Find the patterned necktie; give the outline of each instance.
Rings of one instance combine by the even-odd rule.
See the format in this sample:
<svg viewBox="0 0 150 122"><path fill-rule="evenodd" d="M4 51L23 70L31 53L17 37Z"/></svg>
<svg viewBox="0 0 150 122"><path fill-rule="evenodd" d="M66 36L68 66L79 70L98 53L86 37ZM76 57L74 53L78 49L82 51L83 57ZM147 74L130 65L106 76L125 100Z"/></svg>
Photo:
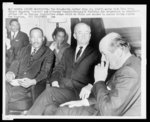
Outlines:
<svg viewBox="0 0 150 122"><path fill-rule="evenodd" d="M77 61L82 51L82 47L83 49L82 45L77 53L76 58Z"/></svg>
<svg viewBox="0 0 150 122"><path fill-rule="evenodd" d="M37 50L34 48L33 52L31 53L32 57L36 52Z"/></svg>

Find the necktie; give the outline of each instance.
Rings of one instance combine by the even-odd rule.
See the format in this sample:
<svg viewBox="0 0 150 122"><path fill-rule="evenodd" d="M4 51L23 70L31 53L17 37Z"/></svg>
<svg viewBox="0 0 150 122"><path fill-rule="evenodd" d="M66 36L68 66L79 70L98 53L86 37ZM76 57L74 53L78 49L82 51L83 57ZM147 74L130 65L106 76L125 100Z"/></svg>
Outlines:
<svg viewBox="0 0 150 122"><path fill-rule="evenodd" d="M13 33L12 37L12 41L15 37L15 33Z"/></svg>
<svg viewBox="0 0 150 122"><path fill-rule="evenodd" d="M33 52L31 53L32 57L36 52L36 49L34 48Z"/></svg>
<svg viewBox="0 0 150 122"><path fill-rule="evenodd" d="M77 53L76 58L77 61L82 51L82 47L83 49L82 45Z"/></svg>

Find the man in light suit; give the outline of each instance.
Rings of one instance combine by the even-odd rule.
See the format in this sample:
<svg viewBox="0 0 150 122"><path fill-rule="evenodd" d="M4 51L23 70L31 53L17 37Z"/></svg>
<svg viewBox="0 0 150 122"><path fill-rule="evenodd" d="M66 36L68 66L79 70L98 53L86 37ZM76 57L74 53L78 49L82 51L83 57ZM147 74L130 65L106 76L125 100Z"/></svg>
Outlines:
<svg viewBox="0 0 150 122"><path fill-rule="evenodd" d="M103 38L100 43L99 46L100 51L102 54L101 64L98 64L95 68L95 80L92 91L91 96L87 99L75 101L66 102L66 103L60 105L60 108L57 110L56 115L89 115L111 116L140 116L141 114L141 63L140 59L139 59L130 53L130 48L129 44L126 39L121 37L118 33L110 33ZM105 82L107 75L108 66L111 69L113 69L117 70L110 80Z"/></svg>
<svg viewBox="0 0 150 122"><path fill-rule="evenodd" d="M10 28L11 30L9 34L8 33L8 37L10 40L10 47L7 51L6 53L7 59L7 68L9 68L9 67L13 61L14 59L15 61L16 57L22 48L28 45L29 43L29 39L26 33L25 33L21 31L20 30L20 25L17 19L12 19L10 22Z"/></svg>
<svg viewBox="0 0 150 122"><path fill-rule="evenodd" d="M77 47L70 47L66 49L62 57L62 61L55 67L51 77L49 81L50 81L51 87L47 88L36 100L34 104L31 108L27 113L27 115L40 115L45 114L50 115L54 114L57 109L58 106L63 103L68 101L73 100L88 98L91 91L92 85L94 81L94 68L97 63L100 60L98 51L90 47L89 43L91 35L91 31L90 26L84 23L80 23L75 26L74 33L74 37L77 41Z"/></svg>

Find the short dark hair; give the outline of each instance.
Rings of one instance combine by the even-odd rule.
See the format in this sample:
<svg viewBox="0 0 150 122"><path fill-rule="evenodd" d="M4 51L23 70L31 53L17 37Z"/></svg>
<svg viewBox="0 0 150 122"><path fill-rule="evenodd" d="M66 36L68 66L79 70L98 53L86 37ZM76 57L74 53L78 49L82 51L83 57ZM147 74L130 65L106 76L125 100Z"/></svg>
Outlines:
<svg viewBox="0 0 150 122"><path fill-rule="evenodd" d="M60 27L56 27L58 28L55 28L54 32L52 33L52 37L56 36L58 32L63 32L65 37L67 34L64 28Z"/></svg>
<svg viewBox="0 0 150 122"><path fill-rule="evenodd" d="M11 19L9 23L10 26L11 24L11 23L15 21L15 22L19 23L18 19Z"/></svg>
<svg viewBox="0 0 150 122"><path fill-rule="evenodd" d="M44 35L43 30L42 29L38 27L35 27L31 29L29 33L30 36L32 34L30 33L34 30L40 30L42 34L43 37Z"/></svg>

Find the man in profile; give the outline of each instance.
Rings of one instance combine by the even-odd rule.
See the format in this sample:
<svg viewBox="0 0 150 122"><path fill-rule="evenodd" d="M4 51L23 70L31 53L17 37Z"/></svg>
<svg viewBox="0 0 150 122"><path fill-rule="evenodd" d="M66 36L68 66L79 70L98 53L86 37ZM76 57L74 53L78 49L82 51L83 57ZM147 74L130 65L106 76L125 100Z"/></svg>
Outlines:
<svg viewBox="0 0 150 122"><path fill-rule="evenodd" d="M75 26L74 31L74 37L77 41L77 45L75 48L71 47L67 48L64 53L62 57L62 61L55 67L50 80L51 87L47 88L36 100L32 107L31 108L27 113L27 115L42 115L42 114L46 115L50 115L54 114L57 109L57 107L61 104L68 101L72 100L83 99L88 98L91 91L92 85L94 81L94 68L96 64L97 64L99 60L98 51L97 51L90 46L89 43L91 36L91 27L84 23L79 23Z"/></svg>
<svg viewBox="0 0 150 122"><path fill-rule="evenodd" d="M117 116L140 116L141 114L141 63L140 59L139 59L130 53L130 48L129 44L126 39L121 37L118 33L114 33L112 32L105 36L101 41L99 45L99 49L102 54L101 64L98 64L95 68L95 81L93 86L92 93L95 97L90 97L87 99L75 101L66 102L66 103L60 105L60 108L57 110L56 115L84 115ZM110 80L105 82L107 75L108 66L111 69L117 70Z"/></svg>
<svg viewBox="0 0 150 122"><path fill-rule="evenodd" d="M12 103L18 101L22 99L27 98L31 90L31 86L35 85L39 82L47 78L47 77L51 70L53 62L54 56L53 52L47 47L44 44L44 35L42 29L35 27L30 30L30 43L32 43L28 45L21 50L15 61L13 61L10 67L8 72L6 74L6 109L7 113L9 109L7 104Z"/></svg>

